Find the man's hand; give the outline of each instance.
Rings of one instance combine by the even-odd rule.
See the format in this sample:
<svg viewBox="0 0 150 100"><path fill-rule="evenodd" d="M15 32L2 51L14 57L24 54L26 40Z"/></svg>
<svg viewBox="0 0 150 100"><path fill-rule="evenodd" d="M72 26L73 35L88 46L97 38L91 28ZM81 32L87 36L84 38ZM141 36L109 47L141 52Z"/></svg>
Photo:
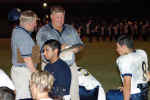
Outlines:
<svg viewBox="0 0 150 100"><path fill-rule="evenodd" d="M30 69L31 72L33 72L37 71L34 65L31 57L26 57L25 56L24 61L29 69Z"/></svg>
<svg viewBox="0 0 150 100"><path fill-rule="evenodd" d="M79 52L83 47L82 45L73 45L71 46L66 44L62 44L61 49L63 51L71 51L75 53L75 54Z"/></svg>
<svg viewBox="0 0 150 100"><path fill-rule="evenodd" d="M62 44L61 46L61 50L63 50L67 48L69 46L66 44Z"/></svg>

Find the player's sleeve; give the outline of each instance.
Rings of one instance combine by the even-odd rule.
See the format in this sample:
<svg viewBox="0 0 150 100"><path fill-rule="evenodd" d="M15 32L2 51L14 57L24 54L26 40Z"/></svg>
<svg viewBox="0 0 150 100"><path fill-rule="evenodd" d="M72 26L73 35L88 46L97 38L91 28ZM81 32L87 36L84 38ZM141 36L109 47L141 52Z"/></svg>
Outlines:
<svg viewBox="0 0 150 100"><path fill-rule="evenodd" d="M117 59L117 64L120 72L122 76L122 77L127 76L131 76L132 78L132 68L133 64L132 66L132 61L129 57L128 59L124 58L121 58Z"/></svg>
<svg viewBox="0 0 150 100"><path fill-rule="evenodd" d="M0 87L3 86L5 86L13 90L15 90L15 87L12 81L4 71L0 69Z"/></svg>

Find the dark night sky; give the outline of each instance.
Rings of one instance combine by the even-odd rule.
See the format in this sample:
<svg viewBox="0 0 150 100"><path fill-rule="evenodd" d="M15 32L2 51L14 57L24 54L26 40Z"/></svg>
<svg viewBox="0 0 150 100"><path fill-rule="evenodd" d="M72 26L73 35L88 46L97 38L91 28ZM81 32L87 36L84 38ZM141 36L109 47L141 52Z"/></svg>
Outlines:
<svg viewBox="0 0 150 100"><path fill-rule="evenodd" d="M47 0L47 1L49 5L50 6L54 4L61 4L68 9L73 9L75 12L76 8L79 12L79 14L83 10L86 14L86 10L89 9L97 11L100 13L106 12L111 15L118 15L122 13L134 15L135 13L135 12L139 12L137 14L142 15L139 13L142 13L148 11L149 11L149 4L145 2L144 1L144 0L111 0ZM39 11L41 9L40 4L42 0L0 0L0 6L1 12L2 12L7 15L8 11L12 9L12 8L16 8L27 9L33 9ZM90 11L93 12L95 11ZM81 10L78 10L79 9ZM145 10L147 11L144 11Z"/></svg>
<svg viewBox="0 0 150 100"><path fill-rule="evenodd" d="M49 5L50 6L56 4L60 4L64 6L67 11L67 14L73 16L145 16L149 16L150 7L148 2L146 2L143 0L105 0L47 0ZM23 10L28 9L34 10L38 15L42 15L43 11L44 12L41 8L41 4L40 6L41 0L0 0L0 13L1 11L0 22L1 22L0 27L1 27L0 34L2 33L5 34L8 30L8 19L7 21L8 12L13 8L19 8Z"/></svg>
<svg viewBox="0 0 150 100"><path fill-rule="evenodd" d="M82 3L89 2L104 2L107 3L105 2L110 3L114 2L112 3L119 2L121 1L119 0L46 0L49 2L65 2L69 3L67 2L75 3L84 2ZM41 1L43 0L0 0L0 3L23 3L21 2L26 3L36 3Z"/></svg>

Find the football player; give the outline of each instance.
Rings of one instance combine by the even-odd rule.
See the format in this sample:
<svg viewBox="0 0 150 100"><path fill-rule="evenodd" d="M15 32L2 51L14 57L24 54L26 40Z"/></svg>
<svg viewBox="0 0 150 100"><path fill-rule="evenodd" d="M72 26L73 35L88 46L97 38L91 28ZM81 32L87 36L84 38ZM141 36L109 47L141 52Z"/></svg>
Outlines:
<svg viewBox="0 0 150 100"><path fill-rule="evenodd" d="M111 90L107 92L107 100L148 100L148 82L149 78L148 73L148 60L146 52L143 50L138 49L134 49L134 46L133 41L130 37L125 35L121 35L117 40L116 45L117 48L116 49L117 53L121 56L118 57L116 63L117 61L118 68L120 72L120 74L122 81L123 86L122 86L120 90Z"/></svg>

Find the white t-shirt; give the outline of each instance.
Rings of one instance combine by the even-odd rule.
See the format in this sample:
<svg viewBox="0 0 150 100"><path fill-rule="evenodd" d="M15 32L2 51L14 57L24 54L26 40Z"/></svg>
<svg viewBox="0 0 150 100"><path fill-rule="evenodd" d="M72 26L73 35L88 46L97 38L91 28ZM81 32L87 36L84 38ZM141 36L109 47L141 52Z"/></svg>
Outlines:
<svg viewBox="0 0 150 100"><path fill-rule="evenodd" d="M147 80L145 78L147 77L144 77L144 68L146 72L148 69L148 61L146 52L143 50L136 50L136 52L129 53L129 54L118 57L117 62L118 67L120 71L121 79L122 77L122 82L124 81L123 78L124 75L130 75L132 77L131 80L131 94L133 94L141 92L139 88L137 88L137 85L141 83L147 83Z"/></svg>
<svg viewBox="0 0 150 100"><path fill-rule="evenodd" d="M15 87L13 83L12 82L12 81L6 73L1 69L0 70L0 87L4 87L2 86L6 87L11 88L9 89L15 90Z"/></svg>

